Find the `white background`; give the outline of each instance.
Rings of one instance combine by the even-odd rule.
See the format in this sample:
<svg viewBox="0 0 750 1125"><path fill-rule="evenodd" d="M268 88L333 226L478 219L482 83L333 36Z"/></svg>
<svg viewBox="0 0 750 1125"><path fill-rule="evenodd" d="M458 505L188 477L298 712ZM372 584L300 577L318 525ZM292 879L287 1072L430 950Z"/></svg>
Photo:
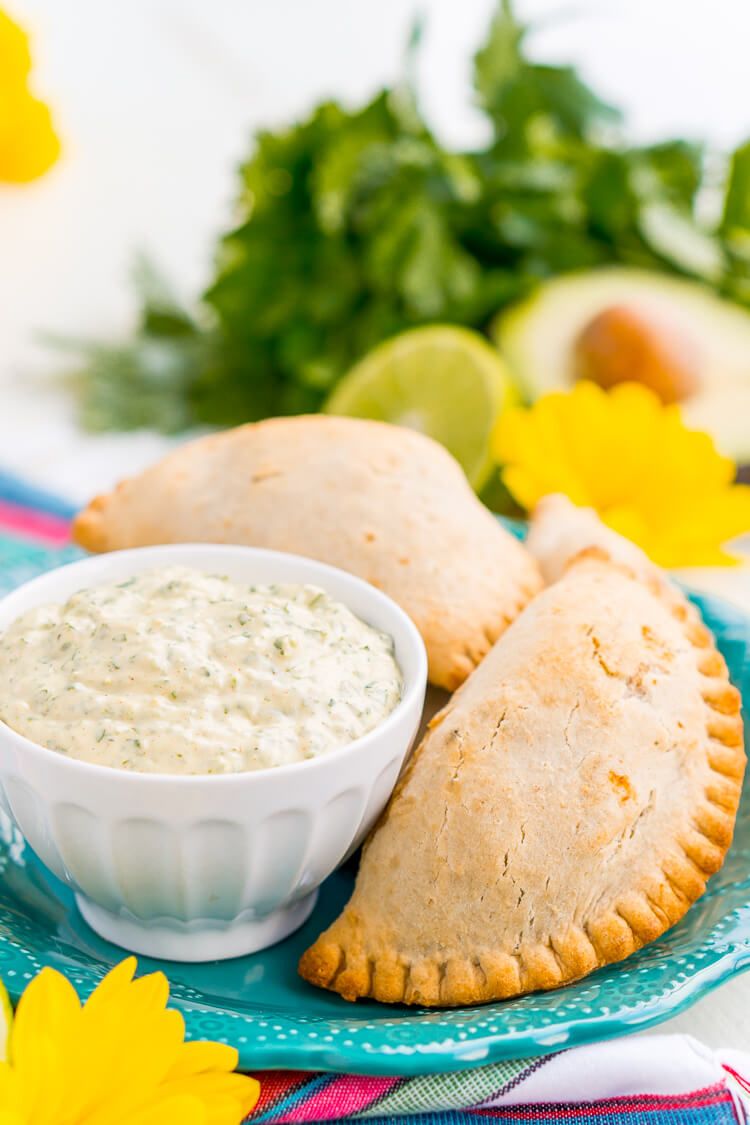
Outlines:
<svg viewBox="0 0 750 1125"><path fill-rule="evenodd" d="M197 292L209 274L213 238L230 221L236 163L245 154L253 128L294 120L325 95L356 104L399 73L405 41L417 10L427 19L419 75L424 109L434 126L450 141L466 145L481 138L481 123L471 106L469 61L494 6L487 0L172 0L10 0L7 10L34 31L35 88L54 105L65 156L49 176L24 190L0 185L0 462L81 500L152 459L165 443L156 435L86 437L78 432L68 398L54 386L60 359L41 348L34 337L42 331L104 336L126 330L134 308L126 274L136 248L149 250L186 296ZM541 21L532 43L539 58L576 62L601 93L627 109L632 134L640 140L681 134L728 147L750 134L749 0L519 0L520 11ZM728 985L671 1024L709 1041L750 1048L750 978Z"/></svg>
<svg viewBox="0 0 750 1125"><path fill-rule="evenodd" d="M471 106L470 59L493 11L493 0L179 0L10 0L8 9L33 30L37 90L53 103L65 148L64 158L47 178L28 188L0 187L0 457L80 498L152 458L163 442L147 436L86 439L77 436L66 397L38 390L37 378L54 370L60 361L33 342L40 330L103 335L125 329L133 310L127 271L136 247L148 249L186 295L196 293L209 274L213 239L229 220L235 185L233 169L246 150L253 128L297 118L324 95L357 103L399 73L405 41L417 11L427 20L419 75L424 109L437 129L455 143L469 143L481 134L481 123ZM750 2L736 0L519 0L521 12L540 23L532 44L540 58L576 62L601 92L627 109L633 134L641 139L683 134L730 146L750 131L750 81L746 59L750 33Z"/></svg>

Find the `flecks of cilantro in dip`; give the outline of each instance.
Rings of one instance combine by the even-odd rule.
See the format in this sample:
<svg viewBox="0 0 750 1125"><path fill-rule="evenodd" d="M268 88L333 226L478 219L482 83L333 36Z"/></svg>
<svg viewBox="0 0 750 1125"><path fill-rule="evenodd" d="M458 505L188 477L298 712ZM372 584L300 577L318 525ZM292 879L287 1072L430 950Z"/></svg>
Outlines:
<svg viewBox="0 0 750 1125"><path fill-rule="evenodd" d="M402 680L390 637L363 622L345 606L315 586L288 584L250 587L187 567L153 569L132 579L78 591L63 605L48 605L25 613L0 637L0 720L38 744L85 761L144 773L213 774L255 770L303 760L334 750L372 730L394 709L402 694Z"/></svg>

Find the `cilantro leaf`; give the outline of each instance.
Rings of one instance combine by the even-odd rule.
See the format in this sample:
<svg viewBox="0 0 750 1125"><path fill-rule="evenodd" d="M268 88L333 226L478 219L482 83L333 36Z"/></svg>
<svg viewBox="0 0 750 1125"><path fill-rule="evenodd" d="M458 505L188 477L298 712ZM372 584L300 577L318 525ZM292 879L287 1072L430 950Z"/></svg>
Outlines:
<svg viewBox="0 0 750 1125"><path fill-rule="evenodd" d="M722 219L710 230L696 220L696 206L706 179L704 148L680 139L635 148L626 142L618 111L600 99L571 67L548 65L529 56L533 28L518 21L510 0L500 0L485 43L475 56L476 99L490 126L491 141L479 151L455 151L440 143L422 118L411 81L403 80L352 112L331 101L319 105L305 121L274 132L261 131L240 173L235 226L219 241L214 276L195 310L185 310L151 268L138 267L141 315L132 341L80 345L84 361L72 380L87 426L124 428L148 424L172 431L200 422L227 426L275 414L316 411L348 368L376 343L405 328L432 321L461 323L482 330L501 307L530 291L543 278L617 261L701 278L729 297L750 305L750 142L732 157ZM407 49L404 74L411 76L422 27L416 24Z"/></svg>

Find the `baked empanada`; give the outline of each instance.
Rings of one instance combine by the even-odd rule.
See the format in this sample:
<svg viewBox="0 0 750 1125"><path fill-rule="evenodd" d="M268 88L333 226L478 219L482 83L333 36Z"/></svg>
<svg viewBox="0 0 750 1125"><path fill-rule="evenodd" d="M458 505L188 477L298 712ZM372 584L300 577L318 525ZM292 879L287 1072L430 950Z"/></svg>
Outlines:
<svg viewBox="0 0 750 1125"><path fill-rule="evenodd" d="M672 926L704 891L707 878L720 867L732 836L745 761L739 692L728 682L727 670L696 610L678 592L638 579L594 549L576 560L562 579L531 602L432 723L364 850L355 889L345 911L300 959L301 976L350 1000L360 997L422 1005L466 1005L557 987L628 955Z"/></svg>
<svg viewBox="0 0 750 1125"><path fill-rule="evenodd" d="M74 521L74 537L84 548L99 551L170 542L205 541L255 545L305 555L356 573L389 594L413 618L427 646L431 681L450 690L459 686L542 583L535 561L476 498L457 462L443 447L421 434L382 423L320 415L266 420L188 443L136 478L122 482L112 494L97 497Z"/></svg>
<svg viewBox="0 0 750 1125"><path fill-rule="evenodd" d="M568 562L585 549L595 547L602 548L613 561L626 565L640 577L653 577L664 574L638 546L604 524L593 508L576 506L569 498L561 494L551 494L542 498L535 507L530 521L526 544L528 550L536 558L546 583L553 583L565 572Z"/></svg>

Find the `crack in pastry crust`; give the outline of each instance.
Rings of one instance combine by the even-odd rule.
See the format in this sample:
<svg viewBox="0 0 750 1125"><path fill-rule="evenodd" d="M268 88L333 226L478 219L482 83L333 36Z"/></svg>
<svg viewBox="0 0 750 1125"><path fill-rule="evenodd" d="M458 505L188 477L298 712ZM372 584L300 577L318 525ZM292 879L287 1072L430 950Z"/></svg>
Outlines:
<svg viewBox="0 0 750 1125"><path fill-rule="evenodd" d="M524 548L476 498L458 463L442 446L423 435L384 423L319 415L265 420L189 442L136 478L120 483L113 493L95 498L76 518L73 530L76 541L89 550L102 551L160 543L193 541L247 544L305 555L355 573L391 596L413 618L427 646L431 682L453 691L467 677L542 584L537 564Z"/></svg>
<svg viewBox="0 0 750 1125"><path fill-rule="evenodd" d="M300 959L301 976L350 1000L366 995L385 1002L454 1006L497 1000L569 983L604 965L621 960L658 937L682 917L720 866L731 842L745 762L739 692L729 683L726 665L696 609L658 574L636 577L595 548L576 559L563 579L533 601L433 722L365 848L355 890L344 912Z"/></svg>

